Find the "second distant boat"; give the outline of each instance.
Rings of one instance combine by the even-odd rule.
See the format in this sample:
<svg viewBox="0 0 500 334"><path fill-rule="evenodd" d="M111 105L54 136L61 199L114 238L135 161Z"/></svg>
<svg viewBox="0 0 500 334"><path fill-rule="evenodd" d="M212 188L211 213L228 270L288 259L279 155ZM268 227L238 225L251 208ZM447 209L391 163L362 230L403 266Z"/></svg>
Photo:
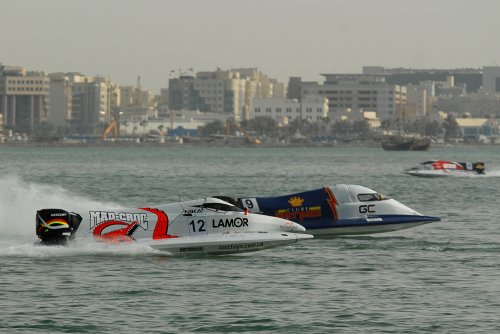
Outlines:
<svg viewBox="0 0 500 334"><path fill-rule="evenodd" d="M423 162L418 166L406 170L406 173L414 176L431 177L456 176L476 176L485 175L485 166L484 162L457 162L441 160L431 160Z"/></svg>

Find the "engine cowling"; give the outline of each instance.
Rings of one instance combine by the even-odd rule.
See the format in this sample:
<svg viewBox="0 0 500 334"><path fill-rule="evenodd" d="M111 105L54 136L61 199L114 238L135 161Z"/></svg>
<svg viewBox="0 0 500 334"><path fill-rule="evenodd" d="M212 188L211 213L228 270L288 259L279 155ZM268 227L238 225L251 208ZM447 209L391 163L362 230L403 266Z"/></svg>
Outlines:
<svg viewBox="0 0 500 334"><path fill-rule="evenodd" d="M69 240L73 238L82 220L81 216L75 213L71 213L61 209L43 209L36 212L36 233L43 244L64 244Z"/></svg>

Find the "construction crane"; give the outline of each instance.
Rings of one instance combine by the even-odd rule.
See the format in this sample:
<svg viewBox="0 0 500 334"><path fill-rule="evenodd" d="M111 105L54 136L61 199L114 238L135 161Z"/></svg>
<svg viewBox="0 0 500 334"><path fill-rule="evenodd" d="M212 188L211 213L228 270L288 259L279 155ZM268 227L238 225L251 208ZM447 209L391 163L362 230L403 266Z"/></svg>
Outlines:
<svg viewBox="0 0 500 334"><path fill-rule="evenodd" d="M115 118L112 118L111 122L105 130L103 134L103 140L107 140L107 138L110 132L113 131L114 137L116 140L118 137L118 127Z"/></svg>
<svg viewBox="0 0 500 334"><path fill-rule="evenodd" d="M232 132L233 128L238 131L244 134L245 137L248 142L248 143L257 145L261 144L261 141L257 138L252 137L246 130L238 125L234 120L229 120L229 118L226 122L226 135L228 136L232 135Z"/></svg>

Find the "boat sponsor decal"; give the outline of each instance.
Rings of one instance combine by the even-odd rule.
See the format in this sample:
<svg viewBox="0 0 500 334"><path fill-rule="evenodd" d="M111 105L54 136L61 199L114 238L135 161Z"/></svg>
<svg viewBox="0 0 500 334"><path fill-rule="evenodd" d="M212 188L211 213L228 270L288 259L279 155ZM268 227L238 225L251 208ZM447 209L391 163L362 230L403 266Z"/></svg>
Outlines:
<svg viewBox="0 0 500 334"><path fill-rule="evenodd" d="M286 222L280 225L280 229L285 231L288 232L294 232L295 228L296 225L292 222L286 221Z"/></svg>
<svg viewBox="0 0 500 334"><path fill-rule="evenodd" d="M457 163L448 161L440 160L438 160L431 164L435 170L464 170L464 167L461 165Z"/></svg>
<svg viewBox="0 0 500 334"><path fill-rule="evenodd" d="M59 218L55 218L41 224L37 231L37 233L45 229L48 231L48 227L55 228L57 225L57 228L69 228L69 225L67 221L63 219Z"/></svg>
<svg viewBox="0 0 500 334"><path fill-rule="evenodd" d="M66 213L53 213L49 215L52 217L60 217L65 216L68 214Z"/></svg>
<svg viewBox="0 0 500 334"><path fill-rule="evenodd" d="M288 201L292 207L299 207L303 205L304 199L300 197L296 196L292 197L291 197Z"/></svg>
<svg viewBox="0 0 500 334"><path fill-rule="evenodd" d="M251 212L260 212L260 210L258 202L256 198L241 198L240 200L243 206L249 210Z"/></svg>
<svg viewBox="0 0 500 334"><path fill-rule="evenodd" d="M67 221L63 219L57 218L53 219L52 219L46 222L46 225L51 226L60 226L69 227L69 225Z"/></svg>
<svg viewBox="0 0 500 334"><path fill-rule="evenodd" d="M227 218L225 219L221 218L217 220L218 219L212 219L212 227L215 228L224 228L233 227L235 228L248 227L248 218L243 218L237 217L235 218L230 218L232 219Z"/></svg>
<svg viewBox="0 0 500 334"><path fill-rule="evenodd" d="M177 236L172 235L168 234L168 230L169 222L167 214L163 211L158 209L152 208L141 208L141 210L147 211L152 213L156 215L157 217L157 221L155 225L155 229L154 229L152 238L155 240L171 238L177 238Z"/></svg>
<svg viewBox="0 0 500 334"><path fill-rule="evenodd" d="M331 189L327 186L326 188L325 186L325 191L328 197L327 202L329 205L332 211L334 218L335 221L339 219L338 211L337 208L339 205Z"/></svg>
<svg viewBox="0 0 500 334"><path fill-rule="evenodd" d="M292 196L288 201L291 207L283 209L279 209L275 211L275 216L281 218L289 220L297 220L303 221L304 219L321 217L322 215L321 210L321 206L303 206L304 200L303 198L296 196Z"/></svg>
<svg viewBox="0 0 500 334"><path fill-rule="evenodd" d="M200 246L196 246L192 247L183 247L179 248L179 252L181 253L192 252L202 252L204 251L204 247Z"/></svg>
<svg viewBox="0 0 500 334"><path fill-rule="evenodd" d="M139 223L135 222L129 223L121 221L112 220L103 222L96 226L93 231L94 240L103 242L114 243L129 242L134 241L132 236L135 231L139 226ZM121 227L123 228L116 228Z"/></svg>
<svg viewBox="0 0 500 334"><path fill-rule="evenodd" d="M375 207L376 206L372 204L370 205L360 205L359 208L359 213L374 213L376 212Z"/></svg>
<svg viewBox="0 0 500 334"><path fill-rule="evenodd" d="M378 217L367 217L366 220L368 222L382 222L383 220L382 218Z"/></svg>
<svg viewBox="0 0 500 334"><path fill-rule="evenodd" d="M148 226L148 217L146 213L119 212L97 211L89 211L90 229L92 229L98 225L105 222L112 221L117 221L129 223L135 222L139 224L142 229L147 230Z"/></svg>
<svg viewBox="0 0 500 334"><path fill-rule="evenodd" d="M256 242L252 243L235 244L223 245L219 245L219 250L234 250L251 249L264 247L264 243L262 242Z"/></svg>
<svg viewBox="0 0 500 334"><path fill-rule="evenodd" d="M194 213L203 213L203 209L201 208L197 208L195 209L185 209L183 213L185 215L190 215Z"/></svg>

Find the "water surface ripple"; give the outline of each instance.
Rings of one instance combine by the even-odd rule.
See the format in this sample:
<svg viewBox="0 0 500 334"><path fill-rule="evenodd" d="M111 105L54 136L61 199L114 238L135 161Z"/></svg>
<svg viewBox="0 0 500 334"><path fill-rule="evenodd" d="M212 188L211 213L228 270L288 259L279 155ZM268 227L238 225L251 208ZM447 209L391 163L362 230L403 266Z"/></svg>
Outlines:
<svg viewBox="0 0 500 334"><path fill-rule="evenodd" d="M500 247L497 196L500 182L500 158L496 148L433 149L427 152L386 152L378 148L245 148L241 149L209 148L167 149L155 148L18 148L0 147L1 174L0 179L0 331L6 333L269 333L500 333ZM310 189L334 183L361 184L384 193L425 214L441 216L444 221L397 232L377 235L308 240L294 245L243 255L173 258L148 248L136 246L119 248L106 246L34 247L34 214L37 209L51 207L79 209L151 205L214 195L270 195ZM468 161L483 161L493 177L428 179L406 176L401 170L421 161L434 158Z"/></svg>

